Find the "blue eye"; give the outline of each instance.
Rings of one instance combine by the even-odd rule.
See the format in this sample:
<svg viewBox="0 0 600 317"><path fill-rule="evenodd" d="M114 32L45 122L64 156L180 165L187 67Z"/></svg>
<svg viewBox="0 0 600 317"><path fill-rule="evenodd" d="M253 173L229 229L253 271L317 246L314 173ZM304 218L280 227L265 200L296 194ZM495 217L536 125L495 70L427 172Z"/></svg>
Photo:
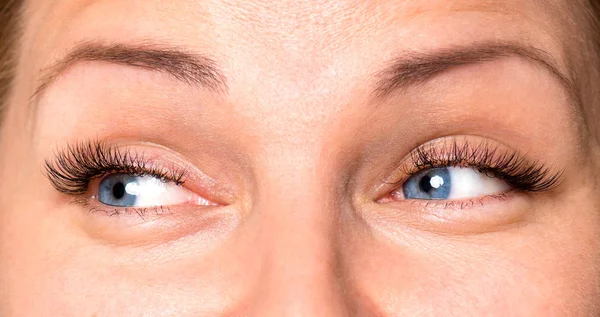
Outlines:
<svg viewBox="0 0 600 317"><path fill-rule="evenodd" d="M111 206L122 207L148 207L165 206L185 204L204 205L204 206L215 205L214 203L189 191L173 182L165 181L157 177L146 175L140 176L128 174L111 174L101 180L98 189L97 198L100 203Z"/></svg>
<svg viewBox="0 0 600 317"><path fill-rule="evenodd" d="M450 195L452 187L452 182L450 172L448 168L434 168L432 169L428 169L410 177L403 186L403 192L405 199L424 199L429 200L438 199L448 199Z"/></svg>
<svg viewBox="0 0 600 317"><path fill-rule="evenodd" d="M100 182L98 193L98 199L101 203L112 206L127 207L135 206L138 199L139 192L136 192L134 189L140 186L140 181L143 181L143 177L124 174L114 174L106 177Z"/></svg>
<svg viewBox="0 0 600 317"><path fill-rule="evenodd" d="M426 169L412 176L403 184L402 188L403 198L408 199L433 200L454 200L471 198L507 192L512 188L507 183L497 178L486 175L473 168L447 167Z"/></svg>

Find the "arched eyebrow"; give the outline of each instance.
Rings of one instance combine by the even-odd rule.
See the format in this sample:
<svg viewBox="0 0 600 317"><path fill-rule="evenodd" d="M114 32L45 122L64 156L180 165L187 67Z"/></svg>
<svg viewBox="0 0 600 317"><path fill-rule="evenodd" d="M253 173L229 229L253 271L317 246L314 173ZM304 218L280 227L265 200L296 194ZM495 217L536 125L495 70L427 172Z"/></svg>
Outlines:
<svg viewBox="0 0 600 317"><path fill-rule="evenodd" d="M104 62L155 71L165 73L188 85L197 86L219 92L224 92L227 88L225 78L212 59L202 55L187 52L180 48L163 45L147 44L124 44L120 43L110 44L95 42L85 42L76 46L65 56L43 70L39 84L32 97L33 98L41 93L61 74L74 65L80 62Z"/></svg>
<svg viewBox="0 0 600 317"><path fill-rule="evenodd" d="M533 63L544 68L562 84L573 103L579 103L579 98L574 84L570 77L560 71L556 63L547 52L535 47L514 43L487 43L483 42L467 46L455 46L423 52L410 52L402 54L391 62L389 66L375 75L377 82L373 94L378 98L384 98L397 90L425 83L439 75L455 68L463 66L487 62L503 58L517 57Z"/></svg>

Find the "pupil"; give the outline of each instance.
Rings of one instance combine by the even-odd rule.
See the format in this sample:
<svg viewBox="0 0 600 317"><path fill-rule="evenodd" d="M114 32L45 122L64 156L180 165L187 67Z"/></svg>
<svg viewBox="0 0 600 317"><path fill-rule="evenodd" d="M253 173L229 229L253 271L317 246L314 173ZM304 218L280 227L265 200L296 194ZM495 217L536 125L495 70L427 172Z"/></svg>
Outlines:
<svg viewBox="0 0 600 317"><path fill-rule="evenodd" d="M125 193L125 186L122 182L118 182L120 183L115 184L113 188L113 196L117 199L121 199L124 197Z"/></svg>
<svg viewBox="0 0 600 317"><path fill-rule="evenodd" d="M419 184L420 187L424 192L429 193L433 188L431 184L431 176L427 175L424 175Z"/></svg>

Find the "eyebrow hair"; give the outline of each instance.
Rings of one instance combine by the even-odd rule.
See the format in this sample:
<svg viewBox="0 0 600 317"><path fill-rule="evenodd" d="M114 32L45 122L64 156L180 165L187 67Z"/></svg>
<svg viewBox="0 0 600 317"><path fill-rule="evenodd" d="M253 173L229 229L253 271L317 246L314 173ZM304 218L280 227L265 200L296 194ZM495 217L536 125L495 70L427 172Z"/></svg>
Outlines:
<svg viewBox="0 0 600 317"><path fill-rule="evenodd" d="M511 43L484 43L466 46L456 46L430 52L409 52L393 60L390 66L377 74L378 82L373 94L378 98L384 98L397 90L407 87L426 83L441 74L452 69L467 65L482 63L509 57L519 57L525 59L546 69L563 85L570 97L575 103L580 103L573 81L566 75L561 72L547 52L534 47Z"/></svg>
<svg viewBox="0 0 600 317"><path fill-rule="evenodd" d="M208 57L193 53L189 53L175 47L151 44L107 44L96 42L85 42L78 45L64 57L43 70L42 78L38 87L33 94L32 98L40 94L61 74L76 63L88 61L105 62L165 73L188 85L199 86L215 91L221 92L226 90L226 82L224 77L217 67L214 61Z"/></svg>

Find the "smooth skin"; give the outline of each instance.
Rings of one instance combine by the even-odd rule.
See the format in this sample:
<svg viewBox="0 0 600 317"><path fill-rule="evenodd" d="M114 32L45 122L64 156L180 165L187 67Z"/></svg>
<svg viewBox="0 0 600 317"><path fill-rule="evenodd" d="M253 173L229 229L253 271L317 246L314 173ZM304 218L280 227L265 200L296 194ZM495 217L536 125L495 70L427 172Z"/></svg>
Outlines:
<svg viewBox="0 0 600 317"><path fill-rule="evenodd" d="M596 316L600 315L600 218L598 135L594 131L594 86L577 84L594 82L583 45L572 34L584 34L572 1L509 0L505 1L372 1L183 1L30 1L26 5L17 76L0 135L0 316ZM492 196L455 204L379 199L402 184L387 181L418 145L451 136L498 143L562 172L559 186L543 193L511 192L501 199ZM57 192L44 174L44 163L67 144L97 140L142 151L159 164L185 166L189 174L185 189L215 202L217 206L182 205L143 217L133 212L109 216L109 212L90 212L90 204ZM183 82L164 72L103 61L78 61L66 67L31 99L50 67L83 42L178 49L212 58L224 83L219 89ZM556 72L523 57L505 56L448 69L423 82L408 85L383 96L377 95L378 75L398 58L459 47L467 48L480 43L512 43L542 50Z"/></svg>

